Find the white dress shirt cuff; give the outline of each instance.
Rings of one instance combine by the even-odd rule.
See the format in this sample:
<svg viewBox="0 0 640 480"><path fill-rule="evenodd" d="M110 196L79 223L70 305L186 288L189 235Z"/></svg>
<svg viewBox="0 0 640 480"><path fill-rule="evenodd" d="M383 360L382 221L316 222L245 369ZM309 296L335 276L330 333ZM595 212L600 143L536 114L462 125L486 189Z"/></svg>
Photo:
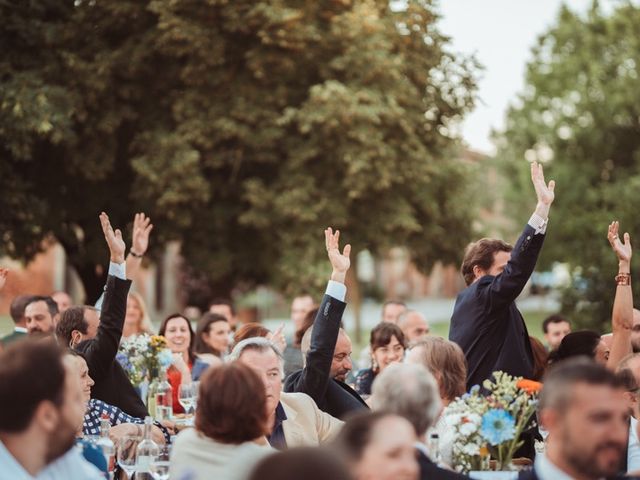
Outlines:
<svg viewBox="0 0 640 480"><path fill-rule="evenodd" d="M340 301L344 302L346 295L346 286L342 283L331 280L329 280L326 291L325 293L330 296Z"/></svg>
<svg viewBox="0 0 640 480"><path fill-rule="evenodd" d="M109 267L108 274L114 276L123 280L126 280L126 263L124 262L120 264L114 263L115 262L110 262Z"/></svg>
<svg viewBox="0 0 640 480"><path fill-rule="evenodd" d="M535 229L535 234L545 234L548 222L548 217L546 220L537 214L533 213L528 222L531 227Z"/></svg>

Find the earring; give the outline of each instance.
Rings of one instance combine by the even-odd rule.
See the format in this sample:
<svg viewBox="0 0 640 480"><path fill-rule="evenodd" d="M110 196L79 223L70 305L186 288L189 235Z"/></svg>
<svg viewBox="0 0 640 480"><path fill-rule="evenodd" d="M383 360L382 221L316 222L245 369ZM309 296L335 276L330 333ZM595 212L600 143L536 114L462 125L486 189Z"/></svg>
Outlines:
<svg viewBox="0 0 640 480"><path fill-rule="evenodd" d="M377 372L379 367L378 366L377 361L372 356L372 363L371 361L372 369L375 372Z"/></svg>

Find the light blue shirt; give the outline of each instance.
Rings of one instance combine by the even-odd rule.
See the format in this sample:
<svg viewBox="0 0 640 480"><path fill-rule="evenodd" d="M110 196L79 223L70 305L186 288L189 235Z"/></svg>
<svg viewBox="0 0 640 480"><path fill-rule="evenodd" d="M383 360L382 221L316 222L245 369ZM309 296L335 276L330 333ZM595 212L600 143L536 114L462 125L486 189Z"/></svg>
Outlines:
<svg viewBox="0 0 640 480"><path fill-rule="evenodd" d="M340 301L344 302L346 295L346 288L345 284L331 280L328 283L327 288L325 293L330 296Z"/></svg>
<svg viewBox="0 0 640 480"><path fill-rule="evenodd" d="M80 449L74 446L64 455L48 465L34 477L28 473L16 459L11 454L0 441L0 480L104 480L104 475L94 466L85 460Z"/></svg>

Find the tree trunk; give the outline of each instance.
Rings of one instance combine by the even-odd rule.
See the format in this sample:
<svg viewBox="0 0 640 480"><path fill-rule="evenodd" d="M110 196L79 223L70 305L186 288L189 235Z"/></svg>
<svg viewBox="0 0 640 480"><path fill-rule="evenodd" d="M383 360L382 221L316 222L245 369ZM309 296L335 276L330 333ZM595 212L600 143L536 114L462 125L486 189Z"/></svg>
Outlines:
<svg viewBox="0 0 640 480"><path fill-rule="evenodd" d="M362 338L361 325L361 314L362 298L357 273L357 268L356 263L357 255L352 255L353 260L350 268L347 273L346 283L348 287L349 304L353 309L355 324L354 323L355 341L359 346Z"/></svg>
<svg viewBox="0 0 640 480"><path fill-rule="evenodd" d="M99 298L103 291L106 279L104 272L100 272L96 265L92 264L87 264L77 265L72 262L69 263L71 264L78 274L82 282L85 291L84 304L93 305Z"/></svg>

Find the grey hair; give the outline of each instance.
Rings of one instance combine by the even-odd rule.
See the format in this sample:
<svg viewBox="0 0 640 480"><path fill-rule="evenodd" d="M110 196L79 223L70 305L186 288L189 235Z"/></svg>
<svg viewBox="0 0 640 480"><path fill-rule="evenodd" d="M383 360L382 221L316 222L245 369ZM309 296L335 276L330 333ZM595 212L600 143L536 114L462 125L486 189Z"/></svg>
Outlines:
<svg viewBox="0 0 640 480"><path fill-rule="evenodd" d="M273 351L279 360L281 374L284 378L284 372L283 368L284 358L278 347L265 337L250 337L252 338L247 338L241 341L236 344L227 358L227 362L229 363L237 361L246 350L251 350L261 352L268 352L269 350Z"/></svg>
<svg viewBox="0 0 640 480"><path fill-rule="evenodd" d="M372 387L372 399L374 409L387 411L404 417L411 423L418 437L424 435L430 427L434 425L441 412L442 406L438 385L434 377L424 366L417 364L391 364L376 377Z"/></svg>

